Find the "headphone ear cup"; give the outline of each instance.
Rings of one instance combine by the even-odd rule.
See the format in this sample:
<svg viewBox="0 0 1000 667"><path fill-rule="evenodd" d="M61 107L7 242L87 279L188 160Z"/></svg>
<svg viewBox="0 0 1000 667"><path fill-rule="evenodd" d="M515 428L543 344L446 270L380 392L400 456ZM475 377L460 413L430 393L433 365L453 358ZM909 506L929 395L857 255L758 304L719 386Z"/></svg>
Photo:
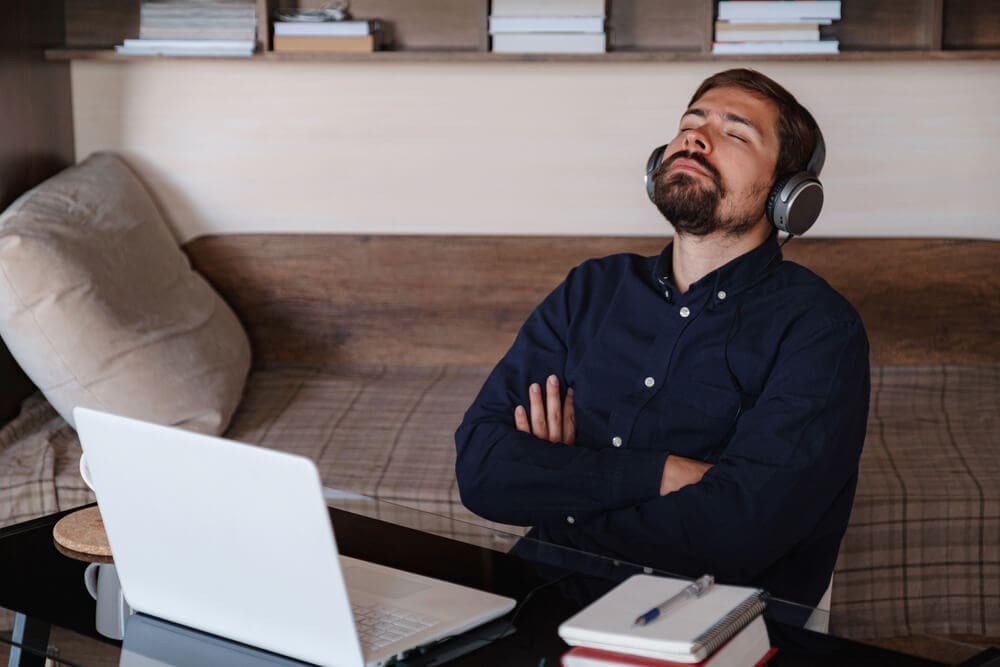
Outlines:
<svg viewBox="0 0 1000 667"><path fill-rule="evenodd" d="M814 175L808 172L799 172L781 177L776 181L769 194L766 206L766 214L771 224L779 230L797 236L804 234L817 220L821 211L824 199L822 184Z"/></svg>
<svg viewBox="0 0 1000 667"><path fill-rule="evenodd" d="M662 161L667 145L662 145L652 150L647 162L645 176L645 186L647 194L650 200L655 203L655 182L653 178L653 174Z"/></svg>
<svg viewBox="0 0 1000 667"><path fill-rule="evenodd" d="M765 211L769 222L775 227L782 231L787 231L779 224L779 220L785 219L787 216L780 216L776 215L776 208L780 199L781 193L794 174L787 174L778 178L773 185L769 193L766 204Z"/></svg>

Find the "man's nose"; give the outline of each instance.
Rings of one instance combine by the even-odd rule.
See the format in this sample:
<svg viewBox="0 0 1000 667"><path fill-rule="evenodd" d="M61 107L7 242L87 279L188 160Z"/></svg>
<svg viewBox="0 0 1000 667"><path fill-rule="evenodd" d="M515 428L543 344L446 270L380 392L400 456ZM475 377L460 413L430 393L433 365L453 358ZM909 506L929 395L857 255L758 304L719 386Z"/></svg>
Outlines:
<svg viewBox="0 0 1000 667"><path fill-rule="evenodd" d="M697 129L692 129L685 132L683 145L686 150L707 153L711 153L711 144L706 134Z"/></svg>

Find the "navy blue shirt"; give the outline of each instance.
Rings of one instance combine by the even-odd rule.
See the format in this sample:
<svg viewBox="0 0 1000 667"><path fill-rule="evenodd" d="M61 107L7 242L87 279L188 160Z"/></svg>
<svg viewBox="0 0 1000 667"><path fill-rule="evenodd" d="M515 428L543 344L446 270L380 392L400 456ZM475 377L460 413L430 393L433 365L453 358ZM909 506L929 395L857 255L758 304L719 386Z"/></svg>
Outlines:
<svg viewBox="0 0 1000 667"><path fill-rule="evenodd" d="M671 245L655 257L621 254L583 262L536 308L485 383L457 431L457 476L463 504L479 515L503 523L534 526L539 538L694 577L709 572L722 582L759 586L780 597L815 605L827 587L851 509L866 426L869 395L868 343L861 320L849 303L812 271L783 259L775 234L760 246L700 279L683 294L671 284ZM575 446L549 442L516 430L512 414L516 405L528 406L528 386L554 373L573 391L577 433ZM715 464L699 482L660 497L659 488L665 460L670 453Z"/></svg>

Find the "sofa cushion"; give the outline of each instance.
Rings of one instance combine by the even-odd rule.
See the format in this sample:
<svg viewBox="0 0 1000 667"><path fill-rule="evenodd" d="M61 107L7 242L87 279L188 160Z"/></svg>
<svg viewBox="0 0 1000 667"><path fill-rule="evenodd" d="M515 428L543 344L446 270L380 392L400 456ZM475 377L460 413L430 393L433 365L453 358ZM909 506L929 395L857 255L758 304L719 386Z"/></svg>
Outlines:
<svg viewBox="0 0 1000 667"><path fill-rule="evenodd" d="M123 160L111 154L97 154L34 188L14 202L0 218L0 332L20 366L70 424L74 406L83 406L204 432L222 433L240 398L250 363L249 342L236 316L200 275L194 273L145 188Z"/></svg>
<svg viewBox="0 0 1000 667"><path fill-rule="evenodd" d="M523 535L525 528L502 526L478 517L462 505L456 483L454 433L465 411L491 369L483 367L385 367L342 365L324 372L289 369L252 372L244 398L225 437L309 457L317 463L324 485L452 518L451 536L461 539L483 534L469 523Z"/></svg>
<svg viewBox="0 0 1000 667"><path fill-rule="evenodd" d="M853 510L837 562L833 592L833 633L853 637L900 636L923 633L1000 635L1000 389L1000 364L873 367L869 419Z"/></svg>

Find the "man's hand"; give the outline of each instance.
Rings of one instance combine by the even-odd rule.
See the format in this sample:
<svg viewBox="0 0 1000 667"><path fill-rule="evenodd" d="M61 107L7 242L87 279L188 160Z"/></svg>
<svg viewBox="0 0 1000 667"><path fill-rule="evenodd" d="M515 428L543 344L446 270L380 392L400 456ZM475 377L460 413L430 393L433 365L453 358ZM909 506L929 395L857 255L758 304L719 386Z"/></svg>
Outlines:
<svg viewBox="0 0 1000 667"><path fill-rule="evenodd" d="M521 404L515 407L514 417L517 430L531 434L539 438L555 443L573 445L575 441L575 420L572 388L567 390L565 402L560 401L559 381L557 375L550 375L546 381L544 398L539 384L535 383L529 386L530 415ZM712 465L698 460L670 454L666 459L661 479L660 496L676 491L685 486L699 482Z"/></svg>
<svg viewBox="0 0 1000 667"><path fill-rule="evenodd" d="M699 482L707 471L714 466L701 461L670 454L667 458L663 470L660 487L660 496L666 495L687 485Z"/></svg>
<svg viewBox="0 0 1000 667"><path fill-rule="evenodd" d="M568 388L564 405L560 399L559 380L554 374L547 377L544 402L541 387L536 382L529 386L530 418L523 406L519 405L515 408L514 417L517 430L532 434L537 437L555 443L573 445L575 441L575 418L573 404L573 388Z"/></svg>

